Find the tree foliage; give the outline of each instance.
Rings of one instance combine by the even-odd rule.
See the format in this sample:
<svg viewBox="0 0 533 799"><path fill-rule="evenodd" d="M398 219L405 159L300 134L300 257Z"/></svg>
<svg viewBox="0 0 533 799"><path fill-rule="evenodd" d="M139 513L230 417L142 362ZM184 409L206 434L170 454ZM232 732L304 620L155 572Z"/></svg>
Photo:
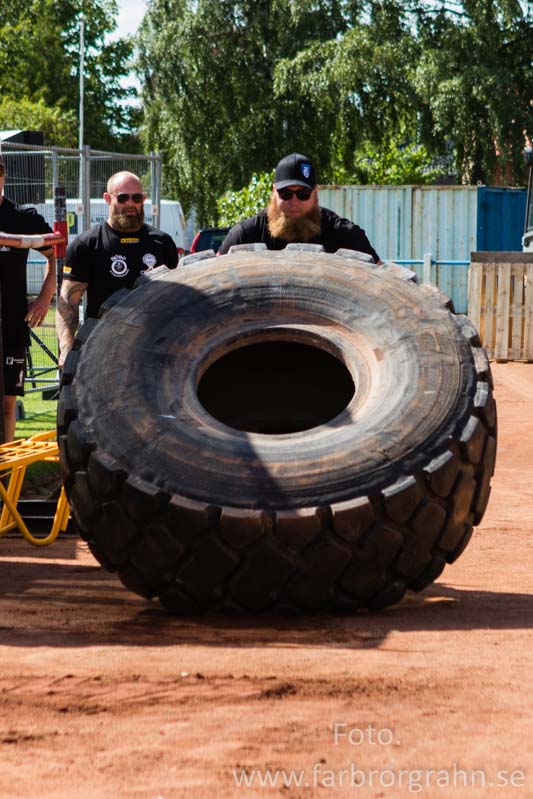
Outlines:
<svg viewBox="0 0 533 799"><path fill-rule="evenodd" d="M363 150L358 151L354 163L352 175L344 177L343 182L361 184L408 185L420 185L434 183L446 177L445 171L434 164L433 160L425 146L401 145L392 140L384 143L380 146L369 145Z"/></svg>
<svg viewBox="0 0 533 799"><path fill-rule="evenodd" d="M516 0L465 0L459 23L446 11L437 15L431 25L425 24L420 31L421 51L414 80L419 100L431 122L431 130L425 132L425 142L432 144L452 140L455 148L457 171L463 182L488 182L493 179L498 160L502 169L507 168L518 183L523 175L524 134L531 136L533 132L533 36L532 19Z"/></svg>
<svg viewBox="0 0 533 799"><path fill-rule="evenodd" d="M135 90L122 87L119 80L127 74L133 51L133 42L125 38L107 43L105 36L116 28L117 0L11 0L0 5L0 96L20 105L20 122L15 127L23 128L30 103L68 117L78 117L79 96L80 20L82 12L85 19L85 53L84 98L85 141L95 148L108 149L131 148L134 142L131 132L138 121L135 115L139 113L126 102ZM56 140L48 140L48 144L58 144Z"/></svg>
<svg viewBox="0 0 533 799"><path fill-rule="evenodd" d="M187 208L194 204L201 222L216 217L216 198L227 189L243 186L254 172L268 171L287 152L300 149L308 153L311 143L322 139L316 119L304 98L275 98L274 93L274 75L276 66L283 57L295 57L300 49L333 38L346 27L340 0L239 0L232 2L213 0L152 0L140 34L140 75L144 86L145 140L150 149L162 149L168 178L167 189L176 193ZM321 163L322 159L319 150L309 153Z"/></svg>
<svg viewBox="0 0 533 799"><path fill-rule="evenodd" d="M409 140L415 136L416 124L416 98L411 78L412 68L417 52L403 8L390 2L376 8L366 24L355 24L340 37L301 51L295 59L282 59L276 70L274 86L277 97L286 99L303 96L317 122L316 132L319 138L313 148L328 156L322 159L320 174L322 182L335 180L338 174L348 174L353 170L355 154L369 143L379 145L388 141L391 136L401 133Z"/></svg>
<svg viewBox="0 0 533 799"><path fill-rule="evenodd" d="M268 205L272 189L272 185L274 178L274 170L267 173L253 174L249 184L241 189L227 192L218 199L217 205L219 224L223 226L232 226L242 219L255 215Z"/></svg>
<svg viewBox="0 0 533 799"><path fill-rule="evenodd" d="M497 163L519 182L523 178L522 153L525 132L531 134L533 126L532 18L517 0L466 0L462 2L369 2L368 21L347 31L344 35L320 48L301 52L298 57L280 65L276 76L278 93L306 93L318 114L329 114L327 129L333 130L337 148L337 163L332 162L332 168L348 171L351 159L355 167L359 148L375 147L386 150L391 139L424 146L433 154L441 154L451 144L454 150L456 175L464 182L489 181L493 179ZM356 131L356 138L340 135L334 127L334 115L331 98L336 98L344 129Z"/></svg>
<svg viewBox="0 0 533 799"><path fill-rule="evenodd" d="M47 106L42 99L36 102L32 102L24 98L17 100L8 97L0 99L0 129L7 130L38 130L44 132L45 142L53 142L54 146L71 147L77 147L77 121L73 111L64 112L56 106Z"/></svg>
<svg viewBox="0 0 533 799"><path fill-rule="evenodd" d="M492 180L497 164L508 165L515 182L524 181L521 157L525 134L532 134L533 73L531 60L532 4L509 0L239 0L152 0L141 32L139 68L145 105L144 138L150 148L162 150L168 179L167 187L188 207L194 204L201 222L217 219L216 196L248 184L252 175L270 170L280 157L292 151L304 152L314 160L321 181L373 179L377 172L386 180L397 180L399 174L426 176L428 163L452 151L457 181ZM426 161L422 171L415 169L417 159Z"/></svg>

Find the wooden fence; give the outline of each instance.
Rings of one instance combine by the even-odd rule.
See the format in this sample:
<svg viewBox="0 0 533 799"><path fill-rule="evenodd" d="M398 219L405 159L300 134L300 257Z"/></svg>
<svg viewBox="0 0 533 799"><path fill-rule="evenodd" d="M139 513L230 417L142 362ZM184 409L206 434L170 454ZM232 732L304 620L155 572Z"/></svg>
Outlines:
<svg viewBox="0 0 533 799"><path fill-rule="evenodd" d="M469 279L468 302L468 315L478 330L483 344L489 357L499 361L518 360L533 361L533 253L497 252L478 252L472 254Z"/></svg>

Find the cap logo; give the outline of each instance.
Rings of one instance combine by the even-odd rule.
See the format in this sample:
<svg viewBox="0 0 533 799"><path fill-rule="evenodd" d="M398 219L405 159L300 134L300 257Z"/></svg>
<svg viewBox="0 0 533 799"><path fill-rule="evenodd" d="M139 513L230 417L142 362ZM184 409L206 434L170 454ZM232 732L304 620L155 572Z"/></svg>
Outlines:
<svg viewBox="0 0 533 799"><path fill-rule="evenodd" d="M309 179L311 175L311 164L307 163L302 163L301 166L301 170L302 174L305 179Z"/></svg>

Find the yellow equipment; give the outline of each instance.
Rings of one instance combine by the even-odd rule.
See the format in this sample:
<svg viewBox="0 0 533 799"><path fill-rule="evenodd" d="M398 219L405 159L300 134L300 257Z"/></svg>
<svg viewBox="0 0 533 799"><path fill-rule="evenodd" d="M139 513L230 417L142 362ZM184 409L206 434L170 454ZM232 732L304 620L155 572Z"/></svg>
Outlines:
<svg viewBox="0 0 533 799"><path fill-rule="evenodd" d="M59 452L55 430L37 434L27 439L19 439L15 441L0 445L0 496L3 502L2 510L0 516L0 536L14 529L18 528L27 541L36 546L46 546L53 542L59 533L66 529L69 517L69 507L63 486L59 497L51 531L43 537L36 537L29 530L17 509L19 499L27 466L37 461L57 461ZM3 478L8 478L7 488Z"/></svg>

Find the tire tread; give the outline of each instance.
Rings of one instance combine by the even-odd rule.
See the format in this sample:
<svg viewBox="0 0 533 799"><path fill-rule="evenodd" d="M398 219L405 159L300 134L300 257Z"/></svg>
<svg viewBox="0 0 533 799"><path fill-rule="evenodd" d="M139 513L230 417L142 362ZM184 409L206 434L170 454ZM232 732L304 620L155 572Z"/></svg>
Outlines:
<svg viewBox="0 0 533 799"><path fill-rule="evenodd" d="M497 419L489 361L469 318L456 314L457 327L470 353L473 377L470 393L458 412L457 431L428 455L422 467L398 474L394 482L341 503L290 510L267 511L212 505L165 491L150 482L150 476L129 474L125 466L97 447L92 434L77 417L76 374L84 344L100 321L89 318L80 330L64 369L58 412L61 474L73 506L74 527L103 566L116 572L125 586L147 598L155 596L171 611L185 616L215 609L251 612L286 609L308 612L328 611L351 612L360 608L379 609L401 600L406 590L421 591L462 553L487 506L496 454ZM454 314L452 301L437 288L420 286L446 313ZM385 269L412 283L410 271L387 264ZM103 309L105 315L122 298L114 297ZM357 258L357 254L339 252L339 256ZM203 254L188 263L212 256Z"/></svg>

